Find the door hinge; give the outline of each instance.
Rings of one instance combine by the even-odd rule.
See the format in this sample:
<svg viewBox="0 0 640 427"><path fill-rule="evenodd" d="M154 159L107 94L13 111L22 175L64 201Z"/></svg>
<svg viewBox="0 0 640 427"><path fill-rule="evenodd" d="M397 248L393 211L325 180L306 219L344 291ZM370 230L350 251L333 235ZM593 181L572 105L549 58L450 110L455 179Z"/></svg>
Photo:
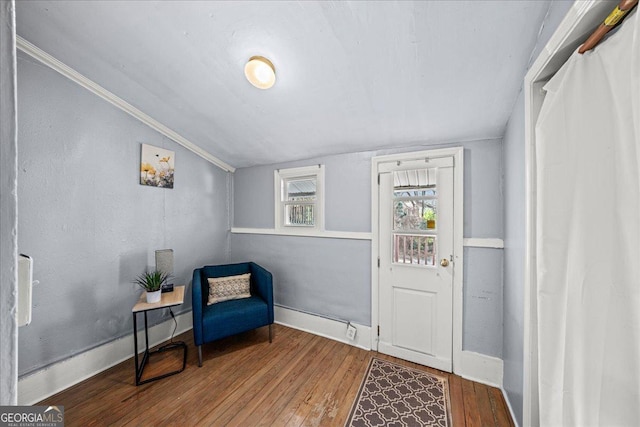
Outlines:
<svg viewBox="0 0 640 427"><path fill-rule="evenodd" d="M378 185L380 185L380 174L378 174L377 181L378 181Z"/></svg>
<svg viewBox="0 0 640 427"><path fill-rule="evenodd" d="M380 327L378 324L377 329L377 336L380 336Z"/></svg>
<svg viewBox="0 0 640 427"><path fill-rule="evenodd" d="M377 263L378 268L380 268L380 259L378 256Z"/></svg>

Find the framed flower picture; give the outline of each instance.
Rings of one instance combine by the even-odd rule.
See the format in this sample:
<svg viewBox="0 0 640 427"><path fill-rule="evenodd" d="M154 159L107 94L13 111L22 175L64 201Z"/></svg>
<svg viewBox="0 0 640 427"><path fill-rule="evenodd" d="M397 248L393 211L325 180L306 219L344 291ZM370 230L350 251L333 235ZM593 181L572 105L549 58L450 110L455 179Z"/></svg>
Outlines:
<svg viewBox="0 0 640 427"><path fill-rule="evenodd" d="M140 184L143 185L166 188L173 188L174 184L175 152L146 144L142 144L141 151L140 180Z"/></svg>

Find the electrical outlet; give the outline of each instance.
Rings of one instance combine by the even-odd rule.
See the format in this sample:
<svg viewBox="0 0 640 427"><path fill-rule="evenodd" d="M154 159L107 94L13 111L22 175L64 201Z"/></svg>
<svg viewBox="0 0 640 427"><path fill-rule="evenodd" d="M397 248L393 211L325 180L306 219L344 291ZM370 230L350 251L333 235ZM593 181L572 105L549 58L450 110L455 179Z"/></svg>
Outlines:
<svg viewBox="0 0 640 427"><path fill-rule="evenodd" d="M346 337L351 340L354 340L356 336L357 331L356 327L352 325L349 323L347 326Z"/></svg>

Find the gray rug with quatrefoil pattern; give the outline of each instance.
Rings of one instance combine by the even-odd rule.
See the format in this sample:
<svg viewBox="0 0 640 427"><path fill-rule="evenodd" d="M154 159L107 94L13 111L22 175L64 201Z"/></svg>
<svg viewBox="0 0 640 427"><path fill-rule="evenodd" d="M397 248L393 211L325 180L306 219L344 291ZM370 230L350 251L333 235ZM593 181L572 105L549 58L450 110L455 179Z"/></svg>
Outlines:
<svg viewBox="0 0 640 427"><path fill-rule="evenodd" d="M349 427L365 427L382 426L386 427L417 426L432 426L447 427L451 425L448 386L448 379L427 372L407 367L377 358L372 358L346 424Z"/></svg>

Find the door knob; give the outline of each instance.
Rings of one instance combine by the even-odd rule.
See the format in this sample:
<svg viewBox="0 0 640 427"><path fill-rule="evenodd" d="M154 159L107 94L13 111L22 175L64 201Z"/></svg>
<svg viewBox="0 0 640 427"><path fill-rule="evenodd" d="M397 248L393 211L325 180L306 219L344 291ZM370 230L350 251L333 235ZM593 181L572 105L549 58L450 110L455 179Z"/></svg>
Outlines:
<svg viewBox="0 0 640 427"><path fill-rule="evenodd" d="M444 258L440 261L440 265L443 267L447 267L449 264L449 260L445 258Z"/></svg>

